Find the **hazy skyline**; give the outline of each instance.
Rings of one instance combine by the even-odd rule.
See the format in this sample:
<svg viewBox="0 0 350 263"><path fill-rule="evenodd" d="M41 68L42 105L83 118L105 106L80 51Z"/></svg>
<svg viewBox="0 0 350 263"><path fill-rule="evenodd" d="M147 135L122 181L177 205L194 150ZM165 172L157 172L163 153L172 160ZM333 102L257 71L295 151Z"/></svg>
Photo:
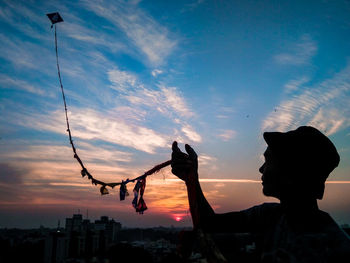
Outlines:
<svg viewBox="0 0 350 263"><path fill-rule="evenodd" d="M112 189L109 195L101 196L98 188L80 175L80 167L73 157L66 132L64 110L57 76L54 45L54 32L45 14L58 11L65 21L57 25L58 42L62 79L66 94L72 134L80 157L96 179L114 182L136 177L157 164L170 159L172 141L177 140L182 150L185 143L189 143L198 153L201 183L209 201L217 212L223 212L243 209L262 202L276 200L262 195L258 169L263 162L262 154L266 146L261 134L265 131L286 131L302 125L311 125L323 131L335 143L341 158L340 166L329 177L324 199L319 202L321 208L328 212L341 224L350 222L350 106L350 1L212 1L206 0L184 1L0 1L0 62L0 227L37 227L41 224L51 227L79 210L84 214L88 208L91 219L107 215L127 226L145 227L163 225L187 226L191 224L185 185L173 176L168 168L148 178L144 198L149 209L143 215L137 215L131 205L133 184L127 184L130 195L125 201L119 201L119 188Z"/></svg>

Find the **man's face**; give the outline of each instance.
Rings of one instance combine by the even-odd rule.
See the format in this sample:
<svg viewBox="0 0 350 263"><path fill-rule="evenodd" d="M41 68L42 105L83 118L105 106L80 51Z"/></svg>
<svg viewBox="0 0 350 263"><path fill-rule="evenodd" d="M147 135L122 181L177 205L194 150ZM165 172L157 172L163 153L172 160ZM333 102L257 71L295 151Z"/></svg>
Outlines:
<svg viewBox="0 0 350 263"><path fill-rule="evenodd" d="M287 175L282 172L287 169L280 163L282 162L277 157L268 146L265 152L264 151L265 162L259 169L259 171L262 175L263 194L267 196L271 196L273 197L280 198L282 193L285 191L288 184L288 179Z"/></svg>

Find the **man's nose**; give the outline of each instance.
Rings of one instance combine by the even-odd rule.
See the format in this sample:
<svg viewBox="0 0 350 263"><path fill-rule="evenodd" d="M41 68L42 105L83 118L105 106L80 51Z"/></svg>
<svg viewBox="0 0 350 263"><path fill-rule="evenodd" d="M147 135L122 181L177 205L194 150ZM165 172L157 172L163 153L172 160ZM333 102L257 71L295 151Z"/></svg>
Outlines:
<svg viewBox="0 0 350 263"><path fill-rule="evenodd" d="M265 164L265 163L259 168L259 172L262 173L264 172Z"/></svg>

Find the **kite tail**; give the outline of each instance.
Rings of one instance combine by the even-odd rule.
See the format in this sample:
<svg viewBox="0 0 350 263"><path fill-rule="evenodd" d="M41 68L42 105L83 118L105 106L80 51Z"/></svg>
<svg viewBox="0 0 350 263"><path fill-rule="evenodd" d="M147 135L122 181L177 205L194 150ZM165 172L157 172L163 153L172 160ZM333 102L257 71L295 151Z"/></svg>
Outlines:
<svg viewBox="0 0 350 263"><path fill-rule="evenodd" d="M54 24L55 45L56 61L58 77L62 95L64 106L66 121L67 131L69 136L69 140L74 154L74 157L78 162L82 168L81 173L82 177L87 176L90 181L91 179L92 184L97 185L101 185L100 191L102 195L108 194L108 189L107 191L106 186L113 188L118 185L123 185L124 187L127 183L136 181L143 180L148 176L153 174L157 172L163 168L171 164L171 160L162 163L155 166L151 169L147 171L142 175L133 179L128 179L125 181L113 183L106 183L102 181L96 179L92 176L84 165L83 162L78 155L73 141L69 123L68 115L67 106L64 90L62 82L59 63L58 52L57 29L55 24ZM122 200L124 194L121 194L121 200ZM122 191L126 191L126 189Z"/></svg>

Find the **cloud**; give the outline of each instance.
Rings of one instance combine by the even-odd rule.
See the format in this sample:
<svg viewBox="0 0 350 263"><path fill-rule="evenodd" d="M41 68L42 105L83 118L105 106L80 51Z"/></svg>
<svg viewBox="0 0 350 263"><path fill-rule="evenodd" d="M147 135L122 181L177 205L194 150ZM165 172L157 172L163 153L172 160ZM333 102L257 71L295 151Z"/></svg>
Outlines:
<svg viewBox="0 0 350 263"><path fill-rule="evenodd" d="M27 7L22 3L16 3L19 1L3 1L4 6L1 6L0 17L2 21L10 25L17 30L23 33L30 38L34 38L47 41L48 37L42 34L42 31L44 31L47 24L47 18L40 14L39 10L32 10ZM25 23L22 22L25 21Z"/></svg>
<svg viewBox="0 0 350 263"><path fill-rule="evenodd" d="M211 178L200 178L199 181L205 183L257 183L261 184L261 180L257 180L243 179L229 179ZM170 178L172 179L167 179L167 181L174 182L179 182L182 180L180 179L174 179Z"/></svg>
<svg viewBox="0 0 350 263"><path fill-rule="evenodd" d="M40 96L44 96L48 95L46 91L40 88L34 86L27 82L23 80L12 78L6 75L2 74L0 74L0 84L2 84L0 88L4 88L15 89L24 91L32 93ZM51 98L53 95L54 94L50 94Z"/></svg>
<svg viewBox="0 0 350 263"><path fill-rule="evenodd" d="M343 115L341 110L339 109L331 108L333 109L326 109L320 108L318 112L316 113L314 117L310 122L312 125L317 127L321 130L322 130L327 134L331 134L335 133L343 127L341 126L345 126L345 127L350 125L350 119Z"/></svg>
<svg viewBox="0 0 350 263"><path fill-rule="evenodd" d="M138 123L143 122L146 118L148 112L147 111L130 105L131 106L119 106L110 110L114 115L119 116L117 117L126 121L134 123Z"/></svg>
<svg viewBox="0 0 350 263"><path fill-rule="evenodd" d="M73 108L71 113L69 113L69 118L71 125L73 136L85 140L100 140L129 147L150 153L154 153L155 149L159 147L167 147L167 136L162 135L148 128L134 124L126 122L111 113L104 114L91 109L79 108ZM13 117L12 120L17 124L37 130L49 131L62 134L66 134L65 122L63 121L61 109L44 115L36 114Z"/></svg>
<svg viewBox="0 0 350 263"><path fill-rule="evenodd" d="M173 212L181 213L185 212L188 207L188 203L187 194L185 188L182 181L170 181L170 179L166 179L163 183L154 187L151 182L147 182L148 186L146 190L145 197L144 197L148 206L153 208L160 212L165 213L175 213Z"/></svg>
<svg viewBox="0 0 350 263"><path fill-rule="evenodd" d="M222 130L220 134L217 135L224 141L228 141L235 137L237 134L238 133L234 130Z"/></svg>
<svg viewBox="0 0 350 263"><path fill-rule="evenodd" d="M0 163L0 172L1 170L0 183L3 185L20 184L22 183L22 179L25 173L25 171L19 167L14 164L6 163Z"/></svg>
<svg viewBox="0 0 350 263"><path fill-rule="evenodd" d="M111 51L114 53L122 51L125 52L129 52L128 48L114 35L105 33L101 30L93 29L91 25L87 24L86 26L86 21L82 21L81 19L76 16L66 14L66 26L62 28L63 34L67 36L76 40L81 41L80 46L83 44L87 45L107 47Z"/></svg>
<svg viewBox="0 0 350 263"><path fill-rule="evenodd" d="M28 145L31 141L24 142L10 141L4 149L0 147L0 159L5 161L0 166L1 171L0 176L0 205L25 204L79 204L83 198L85 200L92 198L88 202L98 203L99 188L91 185L91 183L86 177L82 178L80 174L80 166L73 157L72 150L67 146L52 145L48 144L34 145ZM131 154L114 150L110 147L98 147L85 143L78 142L78 152L84 163L87 168L95 178L107 182L119 182L123 179L139 176L140 167L134 164L125 163L130 161Z"/></svg>
<svg viewBox="0 0 350 263"><path fill-rule="evenodd" d="M161 88L154 90L149 89L140 84L134 75L128 72L117 70L109 72L109 78L111 79L112 89L119 89L120 96L118 96L123 105L100 112L96 110L83 108L70 108L69 117L74 138L79 138L85 140L97 140L109 142L118 145L129 147L150 153L154 153L156 148L168 147L167 143L170 139L169 129L166 129L164 134L152 129L158 125L152 125L151 128L147 128L147 120L154 124L148 117L156 111L162 114L167 122L172 122L179 127L176 131L181 131L184 135L193 141L200 142L202 137L189 125L183 119L193 115L185 101L176 88L162 86ZM43 114L34 111L25 107L18 107L21 105L12 105L16 110L10 110L6 116L0 117L3 121L32 129L52 132L66 135L65 121L61 110L47 112ZM115 86L117 82L120 86ZM158 120L160 116L155 116Z"/></svg>
<svg viewBox="0 0 350 263"><path fill-rule="evenodd" d="M138 81L137 77L132 73L125 71L121 71L116 69L108 71L108 77L110 82L112 83L111 88L117 90L120 94L120 96L130 102L133 106L142 105L149 107L165 115L171 115L175 114L184 117L192 117L194 114L189 108L184 98L176 87L167 87L163 85L159 85L158 88L152 89L146 87Z"/></svg>
<svg viewBox="0 0 350 263"><path fill-rule="evenodd" d="M115 89L119 91L127 91L125 90L129 87L135 87L137 79L135 75L130 73L130 72L123 71L116 69L108 71L108 77L112 84L111 88Z"/></svg>
<svg viewBox="0 0 350 263"><path fill-rule="evenodd" d="M18 149L4 152L0 152L0 156L4 159L10 160L36 162L50 161L59 162L68 162L72 161L72 151L71 147L67 146L54 145L50 144L51 145L23 145ZM122 152L117 150L112 147L104 146L94 146L88 143L84 142L79 142L77 146L79 148L78 152L80 156L84 157L84 161L90 162L101 163L114 163L121 162L126 163L131 161L132 153Z"/></svg>
<svg viewBox="0 0 350 263"><path fill-rule="evenodd" d="M29 170L20 166L14 162L2 162L0 165L0 204L10 204L14 202L23 201L22 193L23 189L23 182L25 177Z"/></svg>
<svg viewBox="0 0 350 263"><path fill-rule="evenodd" d="M184 98L182 96L175 87L169 87L161 86L160 89L165 99L164 101L168 107L172 108L173 110L181 115L186 117L190 117L194 115L190 110L187 105Z"/></svg>
<svg viewBox="0 0 350 263"><path fill-rule="evenodd" d="M198 160L199 166L209 165L213 163L214 162L218 161L217 160L216 158L208 155L202 154L200 156L199 154ZM210 165L212 166L214 165Z"/></svg>
<svg viewBox="0 0 350 263"><path fill-rule="evenodd" d="M189 12L195 9L201 4L205 1L203 0L197 0L193 1L190 3L185 4L183 8L182 7L181 12Z"/></svg>
<svg viewBox="0 0 350 263"><path fill-rule="evenodd" d="M30 69L37 69L43 70L43 64L44 60L38 60L38 57L49 57L47 50L34 44L29 42L25 42L19 39L15 38L11 38L2 34L0 34L1 49L0 56L1 57L10 62L15 66L20 68L24 67Z"/></svg>
<svg viewBox="0 0 350 263"><path fill-rule="evenodd" d="M316 53L318 49L316 42L312 40L310 36L306 34L301 37L298 42L289 46L287 52L285 52L278 54L274 56L274 59L277 63L287 65L300 65L309 63L311 59Z"/></svg>
<svg viewBox="0 0 350 263"><path fill-rule="evenodd" d="M246 183L261 184L261 180L244 179L240 179L214 178L201 178L198 180L202 183L215 183L215 187L221 187L226 185L222 183ZM329 181L330 180L326 181L326 184L350 184L350 181L348 180L343 180ZM182 180L177 178L170 178L165 181L173 183L179 182L182 182Z"/></svg>
<svg viewBox="0 0 350 263"><path fill-rule="evenodd" d="M291 93L297 91L305 84L309 81L309 78L305 76L298 79L294 79L285 84L284 88L286 92L287 93Z"/></svg>
<svg viewBox="0 0 350 263"><path fill-rule="evenodd" d="M163 73L163 71L159 69L154 69L151 73L153 77L157 77L159 75Z"/></svg>
<svg viewBox="0 0 350 263"><path fill-rule="evenodd" d="M98 2L94 1L84 1L86 8L98 15L106 19L114 25L121 29L138 50L145 55L150 63L154 65L161 65L171 53L177 44L175 40L170 39L168 30L163 26L155 21L151 16L147 14L136 5L127 3L122 1L115 1L113 4L102 1Z"/></svg>
<svg viewBox="0 0 350 263"><path fill-rule="evenodd" d="M112 70L108 72L108 77L112 84L111 88L117 90L121 99L128 102L128 106L118 107L120 109L126 109L124 113L119 110L120 116L131 117L135 117L132 121L145 119L147 113L153 112L157 112L165 116L168 120L172 120L174 124L180 126L180 131L189 139L195 142L201 142L202 140L201 136L196 132L194 128L187 123L185 119L192 117L194 114L188 107L185 99L176 87L167 87L163 85L159 85L154 89L150 89L139 82L135 75L126 71ZM133 110L127 110L131 108Z"/></svg>
<svg viewBox="0 0 350 263"><path fill-rule="evenodd" d="M350 65L346 65L348 66L340 72L335 74L333 78L326 80L319 84L312 87L306 87L299 91L290 98L283 100L274 112L270 113L263 121L262 126L263 131L269 130L284 131L295 128L301 125L310 125L320 129L328 135L333 134L340 130L350 126L350 110L348 106L348 102L350 98Z"/></svg>
<svg viewBox="0 0 350 263"><path fill-rule="evenodd" d="M235 110L231 107L224 107L220 106L218 109L219 114L215 116L220 119L227 119L232 117L235 112Z"/></svg>
<svg viewBox="0 0 350 263"><path fill-rule="evenodd" d="M199 142L198 143L202 141L202 139L200 135L194 130L193 129L191 126L186 124L186 125L183 126L181 130L182 130L182 131L188 139L189 139L195 142Z"/></svg>

